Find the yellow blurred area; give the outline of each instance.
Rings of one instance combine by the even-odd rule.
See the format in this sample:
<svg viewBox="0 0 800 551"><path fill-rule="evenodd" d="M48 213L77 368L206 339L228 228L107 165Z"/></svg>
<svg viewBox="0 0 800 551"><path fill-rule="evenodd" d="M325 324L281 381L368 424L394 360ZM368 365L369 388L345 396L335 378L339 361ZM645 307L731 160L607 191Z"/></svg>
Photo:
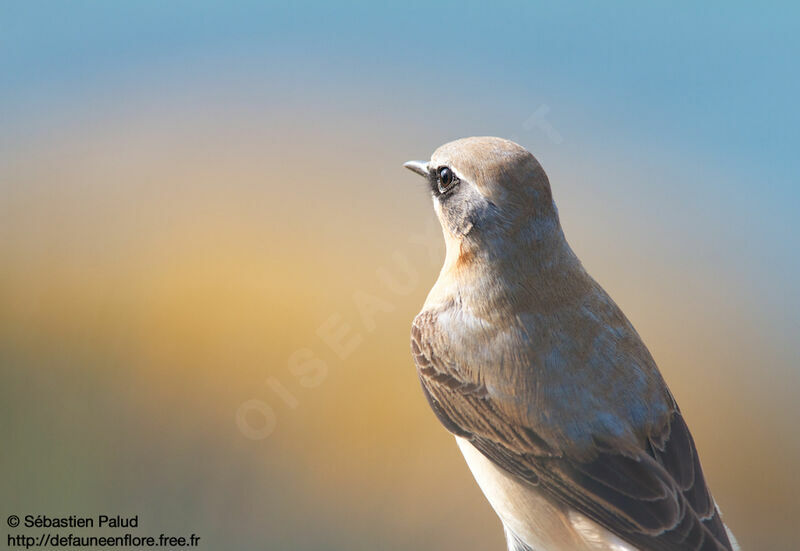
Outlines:
<svg viewBox="0 0 800 551"><path fill-rule="evenodd" d="M286 121L264 121L263 132L181 120L168 129L155 120L126 119L62 132L63 138L11 152L0 170L0 335L3 363L4 469L17 475L2 482L3 494L38 513L43 503L60 512L138 511L150 526L199 532L207 549L224 548L231 537L247 546L275 549L502 548L500 526L480 495L449 435L437 424L419 389L408 347L409 327L437 273L443 248L425 190L400 168L406 152L398 137L385 136L381 144L319 121L314 140L299 147ZM793 473L800 459L794 419L786 417L797 382L792 356L782 352L780 339L763 327L734 283L719 284L699 268L666 260L641 261L637 270L625 269L638 241L618 241L615 226L599 230L593 224L599 205L573 191L567 167L557 166L553 185L567 232L583 261L626 311L650 347L690 423L717 500L746 548L787 541L774 512L795 510L800 481ZM267 404L276 416L275 430L265 439L252 440L236 426L237 408L251 398ZM302 348L327 365L327 376L308 388L290 368L290 357ZM319 333L331 319L359 342L344 358ZM376 300L380 309L367 315L359 305L366 295ZM401 293L386 284L385 273L408 285Z"/></svg>

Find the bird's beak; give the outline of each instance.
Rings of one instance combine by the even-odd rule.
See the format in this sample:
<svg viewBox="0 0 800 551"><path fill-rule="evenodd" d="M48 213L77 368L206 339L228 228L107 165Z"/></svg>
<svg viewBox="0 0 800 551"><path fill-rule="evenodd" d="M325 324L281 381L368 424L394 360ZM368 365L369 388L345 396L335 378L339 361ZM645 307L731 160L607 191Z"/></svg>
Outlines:
<svg viewBox="0 0 800 551"><path fill-rule="evenodd" d="M403 166L408 169L418 174L426 177L429 175L428 162L422 161L407 161Z"/></svg>

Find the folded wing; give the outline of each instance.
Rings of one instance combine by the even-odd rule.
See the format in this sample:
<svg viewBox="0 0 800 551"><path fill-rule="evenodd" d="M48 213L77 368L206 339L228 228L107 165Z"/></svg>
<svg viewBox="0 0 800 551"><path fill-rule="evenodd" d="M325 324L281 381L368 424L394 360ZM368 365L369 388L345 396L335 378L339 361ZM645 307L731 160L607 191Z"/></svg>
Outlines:
<svg viewBox="0 0 800 551"><path fill-rule="evenodd" d="M450 432L467 439L487 457L504 469L530 484L538 485L556 500L580 512L643 551L731 551L732 547L704 479L692 437L676 405L666 423L647 438L647 445L640 450L620 452L604 444L603 435L597 435L594 452L587 461L585 453L574 454L568 449L555 449L537 434L537 429L525 418L508 416L512 408L503 407L502 399L494 395L478 380L465 380L437 339L425 334L436 329L418 317L412 329L412 350L424 392L437 417Z"/></svg>

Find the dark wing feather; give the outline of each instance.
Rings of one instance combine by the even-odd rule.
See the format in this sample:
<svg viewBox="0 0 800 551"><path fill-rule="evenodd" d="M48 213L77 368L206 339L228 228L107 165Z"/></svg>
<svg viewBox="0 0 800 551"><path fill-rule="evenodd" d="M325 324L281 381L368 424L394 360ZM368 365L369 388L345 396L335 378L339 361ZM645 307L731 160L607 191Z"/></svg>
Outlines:
<svg viewBox="0 0 800 551"><path fill-rule="evenodd" d="M703 524L717 539L730 545L726 531L714 502L706 485L698 455L692 436L680 412L676 411L664 433L657 443L651 439L651 453L655 460L670 474L697 516Z"/></svg>
<svg viewBox="0 0 800 551"><path fill-rule="evenodd" d="M544 489L555 499L577 510L643 551L730 551L732 547L703 477L693 440L683 419L676 406L668 424L649 440L649 449L633 454L621 454L597 441L597 452L591 460L578 460L565 451L552 448L536 434L535 427L519 426L501 414L495 397L477 381L462 380L457 369L436 352L435 339L426 338L423 332L434 330L428 318L418 319L412 329L412 350L424 392L435 414L449 431L468 440L488 458L509 472Z"/></svg>

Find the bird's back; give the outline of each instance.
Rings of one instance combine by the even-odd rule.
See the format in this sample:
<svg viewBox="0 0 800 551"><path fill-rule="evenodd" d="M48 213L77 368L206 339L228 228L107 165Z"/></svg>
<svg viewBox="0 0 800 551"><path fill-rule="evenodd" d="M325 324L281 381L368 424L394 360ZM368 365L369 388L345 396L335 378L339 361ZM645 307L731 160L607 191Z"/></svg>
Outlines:
<svg viewBox="0 0 800 551"><path fill-rule="evenodd" d="M584 271L585 284L573 286L581 291L550 298L545 302L535 293L487 308L487 289L472 289L447 279L432 292L412 329L412 348L427 397L443 424L479 454L494 470L472 458L470 465L477 477L499 472L520 482L513 510L521 503L544 503L539 496L552 501L559 516L555 524L576 538L588 537L585 549L621 549L620 538L645 550L697 549L718 551L732 548L704 480L692 437L648 350L621 310ZM479 306L469 297L477 292L482 298ZM676 541L684 541L695 546L676 546ZM510 286L498 281L482 285ZM564 534L553 535L560 542ZM494 477L495 493L499 479Z"/></svg>

